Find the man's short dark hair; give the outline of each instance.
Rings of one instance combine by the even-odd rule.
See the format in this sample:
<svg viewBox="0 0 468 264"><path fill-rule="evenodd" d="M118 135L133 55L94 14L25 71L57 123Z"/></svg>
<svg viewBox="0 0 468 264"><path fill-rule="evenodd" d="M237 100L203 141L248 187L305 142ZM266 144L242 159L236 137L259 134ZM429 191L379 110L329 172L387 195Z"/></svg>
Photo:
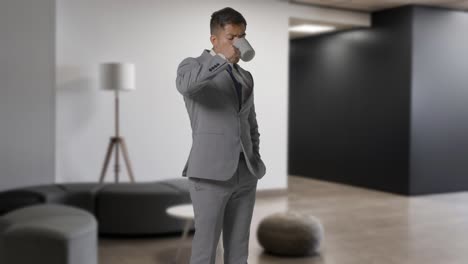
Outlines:
<svg viewBox="0 0 468 264"><path fill-rule="evenodd" d="M242 14L232 8L228 7L227 7L220 10L214 12L211 17L210 24L210 31L212 35L220 28L225 28L223 27L227 24L234 24L238 25L240 24L244 24L244 26L247 26L247 23L245 19L242 15Z"/></svg>

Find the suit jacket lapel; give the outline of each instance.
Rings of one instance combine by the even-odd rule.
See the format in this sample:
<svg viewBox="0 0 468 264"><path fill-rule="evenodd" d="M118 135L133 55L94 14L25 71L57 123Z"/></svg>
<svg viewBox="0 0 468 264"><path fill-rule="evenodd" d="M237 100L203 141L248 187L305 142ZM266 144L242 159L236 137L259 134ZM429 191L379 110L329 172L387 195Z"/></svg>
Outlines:
<svg viewBox="0 0 468 264"><path fill-rule="evenodd" d="M237 64L239 75L241 76L243 83L244 83L248 86L244 87L244 84L242 90L242 91L244 99L242 103L242 107L248 102L252 94L253 90L253 83L248 73L238 65Z"/></svg>

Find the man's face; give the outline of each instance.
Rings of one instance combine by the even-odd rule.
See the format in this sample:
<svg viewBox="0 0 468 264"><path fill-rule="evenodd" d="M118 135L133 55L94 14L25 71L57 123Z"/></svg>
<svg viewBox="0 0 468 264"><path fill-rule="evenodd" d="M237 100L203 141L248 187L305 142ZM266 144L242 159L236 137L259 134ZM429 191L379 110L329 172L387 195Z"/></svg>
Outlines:
<svg viewBox="0 0 468 264"><path fill-rule="evenodd" d="M223 28L219 28L215 33L215 34L210 37L211 43L212 41L214 51L218 53L221 52L226 51L226 47L231 46L236 38L242 38L246 36L245 32L246 28L244 24L226 24Z"/></svg>

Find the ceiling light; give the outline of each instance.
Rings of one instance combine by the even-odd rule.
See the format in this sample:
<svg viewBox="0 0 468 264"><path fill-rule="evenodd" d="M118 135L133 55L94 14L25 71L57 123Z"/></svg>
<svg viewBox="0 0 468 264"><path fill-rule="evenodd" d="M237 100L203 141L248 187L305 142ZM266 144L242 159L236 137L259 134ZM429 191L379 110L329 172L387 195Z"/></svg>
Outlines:
<svg viewBox="0 0 468 264"><path fill-rule="evenodd" d="M319 33L331 31L335 30L336 28L332 26L321 25L307 24L301 24L303 25L298 25L290 27L289 30L290 31L294 32L307 33Z"/></svg>

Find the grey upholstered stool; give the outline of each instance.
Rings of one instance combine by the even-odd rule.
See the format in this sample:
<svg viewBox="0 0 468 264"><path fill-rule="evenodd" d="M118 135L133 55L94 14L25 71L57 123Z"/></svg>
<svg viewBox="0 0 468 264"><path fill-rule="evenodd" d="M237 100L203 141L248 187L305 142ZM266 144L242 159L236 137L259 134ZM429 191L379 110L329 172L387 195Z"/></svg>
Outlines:
<svg viewBox="0 0 468 264"><path fill-rule="evenodd" d="M47 204L26 207L13 211L5 215L0 218L0 263L19 264L97 264L97 223L93 215L83 210L77 208L61 205Z"/></svg>
<svg viewBox="0 0 468 264"><path fill-rule="evenodd" d="M304 214L292 212L288 212L284 213L275 213L262 219L257 230L257 239L266 252L276 255L291 256L304 256L317 254L324 234L323 228L320 222L317 218Z"/></svg>

